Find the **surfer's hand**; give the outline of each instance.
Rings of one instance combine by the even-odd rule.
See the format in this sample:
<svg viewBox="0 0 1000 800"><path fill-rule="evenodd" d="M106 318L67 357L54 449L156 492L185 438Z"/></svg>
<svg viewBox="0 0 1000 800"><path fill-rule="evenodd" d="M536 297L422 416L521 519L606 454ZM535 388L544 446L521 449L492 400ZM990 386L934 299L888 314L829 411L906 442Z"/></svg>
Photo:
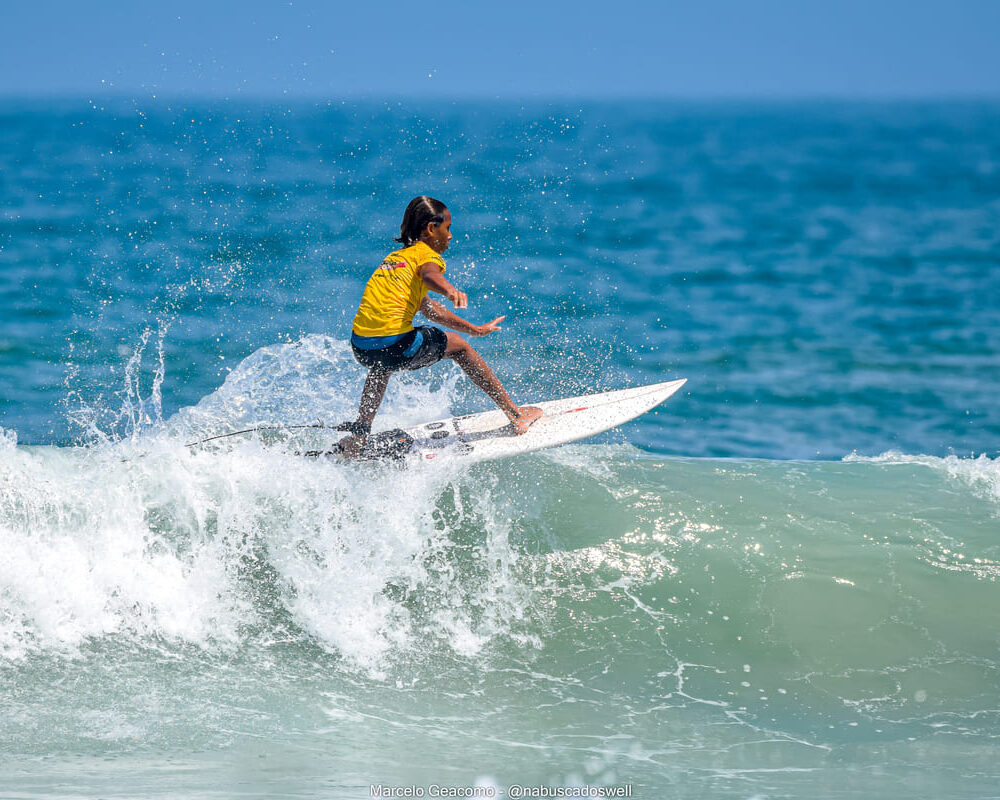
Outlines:
<svg viewBox="0 0 1000 800"><path fill-rule="evenodd" d="M496 332L501 330L499 323L505 319L505 315L494 319L494 320L489 323L483 325L477 326L475 332L473 332L473 336L485 336L491 333Z"/></svg>
<svg viewBox="0 0 1000 800"><path fill-rule="evenodd" d="M456 309L465 309L468 305L467 294L456 289L448 294L448 298L453 304Z"/></svg>

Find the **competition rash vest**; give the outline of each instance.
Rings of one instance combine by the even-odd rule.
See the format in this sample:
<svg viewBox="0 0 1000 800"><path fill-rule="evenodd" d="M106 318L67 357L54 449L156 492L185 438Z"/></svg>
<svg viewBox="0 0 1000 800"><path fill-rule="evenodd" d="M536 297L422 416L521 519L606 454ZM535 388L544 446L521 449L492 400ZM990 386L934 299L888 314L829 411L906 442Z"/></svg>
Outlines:
<svg viewBox="0 0 1000 800"><path fill-rule="evenodd" d="M421 241L413 245L393 252L376 268L367 283L352 328L354 334L361 337L383 337L404 334L413 330L412 320L429 289L420 277L419 267L427 263L434 263L444 273L446 264L438 253L425 243Z"/></svg>

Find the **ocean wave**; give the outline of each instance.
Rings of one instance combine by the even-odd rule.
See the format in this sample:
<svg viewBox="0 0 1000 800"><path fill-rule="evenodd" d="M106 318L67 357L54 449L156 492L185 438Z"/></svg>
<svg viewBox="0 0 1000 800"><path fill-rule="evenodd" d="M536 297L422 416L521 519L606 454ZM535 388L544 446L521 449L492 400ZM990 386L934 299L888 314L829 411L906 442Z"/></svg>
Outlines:
<svg viewBox="0 0 1000 800"><path fill-rule="evenodd" d="M926 455L909 455L894 451L890 451L876 457L847 456L844 460L850 462L881 464L922 465L943 472L951 478L968 486L980 497L1000 504L1000 458L991 459L986 454L964 458L953 455L942 457Z"/></svg>
<svg viewBox="0 0 1000 800"><path fill-rule="evenodd" d="M921 463L811 462L661 458L618 444L581 444L464 469L368 467L305 458L251 436L221 449L185 448L182 440L159 434L84 448L9 447L0 461L0 674L0 699L11 712L0 727L0 741L18 741L45 708L43 731L31 739L37 752L228 745L237 729L278 739L308 724L340 737L423 736L461 717L483 727L470 747L545 739L578 755L573 721L584 717L601 741L600 759L633 758L632 743L641 741L651 765L691 746L713 753L738 741L772 755L794 751L810 764L843 743L955 738L965 746L995 738L996 632L1000 624L995 598L1000 556L994 505L944 471ZM427 721L425 703L444 703Z"/></svg>
<svg viewBox="0 0 1000 800"><path fill-rule="evenodd" d="M362 466L297 456L294 448L259 434L226 438L224 446L187 447L194 440L237 428L346 418L353 410L363 375L347 359L344 342L315 336L261 349L232 372L217 391L172 417L79 447L23 447L9 434L0 440L0 531L6 547L0 566L0 667L66 658L135 668L135 661L241 659L245 681L269 680L272 673L309 674L317 661L345 679L407 685L425 678L464 685L485 675L559 676L557 683L585 681L665 707L701 708L724 724L753 725L772 732L771 717L782 719L779 738L809 743L826 739L815 720L830 718L876 731L937 725L942 714L963 715L964 730L982 731L997 674L995 584L1000 575L995 460L896 455L831 462L659 457L625 444L575 444L519 458L471 465ZM470 398L455 374L443 368L428 380L401 379L392 386L379 424L400 425L462 410Z"/></svg>
<svg viewBox="0 0 1000 800"><path fill-rule="evenodd" d="M0 467L0 522L9 555L0 568L3 603L0 647L8 660L39 650L72 650L101 636L158 637L210 648L230 646L262 631L291 630L358 665L377 670L397 656L411 657L429 645L476 658L497 641L540 642L554 620L551 597L607 597L670 619L692 624L728 602L751 608L775 630L794 617L798 634L810 629L801 609L828 616L832 606L893 608L911 618L899 586L884 577L928 565L991 583L1000 575L993 503L973 508L952 482L976 488L997 466L988 460L853 459L845 463L661 459L623 445L574 445L512 461L481 464L468 469L365 467L309 460L251 437L218 452L190 448L160 433L147 439L85 448L9 447ZM958 610L953 593L960 586L931 584L906 590L923 606ZM839 633L857 642L871 638L843 617ZM655 600L640 598L649 586L660 587Z"/></svg>

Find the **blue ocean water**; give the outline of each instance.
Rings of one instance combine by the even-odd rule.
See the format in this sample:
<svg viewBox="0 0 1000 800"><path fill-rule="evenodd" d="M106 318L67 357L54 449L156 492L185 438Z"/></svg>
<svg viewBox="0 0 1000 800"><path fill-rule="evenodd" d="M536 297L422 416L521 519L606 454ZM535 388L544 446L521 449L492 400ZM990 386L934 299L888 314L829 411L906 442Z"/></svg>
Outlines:
<svg viewBox="0 0 1000 800"><path fill-rule="evenodd" d="M370 797L370 784L507 788L514 784L633 786L633 797L978 797L995 795L1000 667L996 589L1000 566L1000 105L993 103L250 103L74 99L0 103L0 768L0 797ZM474 322L507 314L504 330L476 345L522 402L683 377L689 384L658 411L589 442L461 470L365 470L303 459L251 437L218 452L193 451L184 442L235 428L349 419L365 376L348 353L348 330L365 278L392 245L406 201L424 191L447 202L455 218L447 274L469 297ZM450 364L393 379L377 426L389 427L489 407Z"/></svg>

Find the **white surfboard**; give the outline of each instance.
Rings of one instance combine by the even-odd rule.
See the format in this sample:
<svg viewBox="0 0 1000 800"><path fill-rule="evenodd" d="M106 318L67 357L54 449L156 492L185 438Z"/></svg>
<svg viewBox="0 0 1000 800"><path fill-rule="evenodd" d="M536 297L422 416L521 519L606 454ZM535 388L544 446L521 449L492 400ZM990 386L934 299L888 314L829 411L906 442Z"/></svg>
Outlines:
<svg viewBox="0 0 1000 800"><path fill-rule="evenodd" d="M495 410L431 422L401 430L386 432L370 437L376 447L367 458L416 458L425 462L449 460L477 461L501 458L543 449L593 436L629 421L654 408L679 390L686 378L646 386L529 404L542 408L545 414L523 434L516 435L502 411ZM307 452L311 456L335 455L331 450ZM383 449L376 449L379 443L384 445Z"/></svg>

